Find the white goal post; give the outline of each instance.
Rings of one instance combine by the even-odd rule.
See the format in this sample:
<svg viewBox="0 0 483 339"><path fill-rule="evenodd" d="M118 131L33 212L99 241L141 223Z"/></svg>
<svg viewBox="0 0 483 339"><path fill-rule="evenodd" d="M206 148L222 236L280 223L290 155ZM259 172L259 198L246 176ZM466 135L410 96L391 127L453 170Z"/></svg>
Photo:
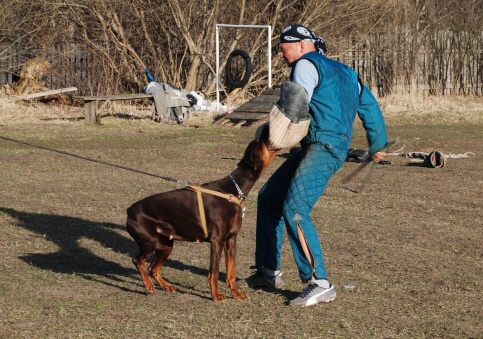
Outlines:
<svg viewBox="0 0 483 339"><path fill-rule="evenodd" d="M271 70L272 66L271 43L272 34L270 25L240 25L220 24L216 24L216 82L217 102L217 106L219 109L220 102L220 98L219 91L220 87L219 68L219 27L238 28L248 28L263 29L267 29L268 35L268 39L267 37L268 43L268 88L272 88L272 74Z"/></svg>

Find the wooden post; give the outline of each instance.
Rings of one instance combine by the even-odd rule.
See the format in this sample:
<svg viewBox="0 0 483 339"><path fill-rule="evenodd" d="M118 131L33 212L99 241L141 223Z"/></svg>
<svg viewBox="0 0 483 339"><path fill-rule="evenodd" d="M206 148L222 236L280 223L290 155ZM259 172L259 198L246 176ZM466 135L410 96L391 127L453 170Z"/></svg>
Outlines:
<svg viewBox="0 0 483 339"><path fill-rule="evenodd" d="M85 121L88 122L95 122L96 120L96 114L98 101L97 100L93 100L91 101L86 101L84 105L85 109Z"/></svg>

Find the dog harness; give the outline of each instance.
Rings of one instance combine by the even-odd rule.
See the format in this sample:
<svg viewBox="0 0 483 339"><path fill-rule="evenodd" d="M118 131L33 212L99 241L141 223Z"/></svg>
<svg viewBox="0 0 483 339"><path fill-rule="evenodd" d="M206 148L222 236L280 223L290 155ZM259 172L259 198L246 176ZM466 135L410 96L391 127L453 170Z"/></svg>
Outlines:
<svg viewBox="0 0 483 339"><path fill-rule="evenodd" d="M202 197L202 193L214 195L225 199L232 203L233 203L241 207L243 206L243 203L246 197L243 193L231 174L228 177L232 180L236 187L239 194L237 198L232 194L228 194L204 188L195 184L187 183L185 188L192 191L196 192L197 196L198 205L202 226L206 239L208 236L208 232L205 212Z"/></svg>

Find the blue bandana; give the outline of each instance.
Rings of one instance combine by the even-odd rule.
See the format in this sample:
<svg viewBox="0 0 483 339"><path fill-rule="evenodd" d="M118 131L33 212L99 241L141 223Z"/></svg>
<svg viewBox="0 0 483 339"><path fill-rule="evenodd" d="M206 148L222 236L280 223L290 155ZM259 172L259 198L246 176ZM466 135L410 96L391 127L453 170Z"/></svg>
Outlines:
<svg viewBox="0 0 483 339"><path fill-rule="evenodd" d="M306 27L302 25L298 24L294 24L283 29L279 39L279 43L287 43L303 41L308 41L314 43L317 50L320 54L324 55L327 51L325 41L321 37L317 37L315 33Z"/></svg>

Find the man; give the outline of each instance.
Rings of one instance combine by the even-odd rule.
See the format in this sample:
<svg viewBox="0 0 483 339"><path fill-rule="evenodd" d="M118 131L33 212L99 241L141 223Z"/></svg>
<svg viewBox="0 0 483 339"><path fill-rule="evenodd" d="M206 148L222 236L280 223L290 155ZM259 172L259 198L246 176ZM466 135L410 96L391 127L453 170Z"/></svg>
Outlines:
<svg viewBox="0 0 483 339"><path fill-rule="evenodd" d="M304 87L308 96L311 121L308 133L301 142L302 150L295 154L280 166L259 192L258 201L255 264L257 272L246 279L240 281L240 285L282 287L283 280L280 268L281 251L285 225L301 280L309 283L298 297L290 301L289 305L306 306L334 300L336 296L335 288L328 280L319 239L310 215L312 208L323 192L331 176L343 165L350 145L353 132L353 124L357 113L363 122L373 160L377 163L387 155L383 152L377 152L387 144L386 128L380 107L368 88L360 82L355 71L343 64L325 57L325 42L306 27L298 24L285 27L280 36L280 55L292 69L290 80Z"/></svg>

